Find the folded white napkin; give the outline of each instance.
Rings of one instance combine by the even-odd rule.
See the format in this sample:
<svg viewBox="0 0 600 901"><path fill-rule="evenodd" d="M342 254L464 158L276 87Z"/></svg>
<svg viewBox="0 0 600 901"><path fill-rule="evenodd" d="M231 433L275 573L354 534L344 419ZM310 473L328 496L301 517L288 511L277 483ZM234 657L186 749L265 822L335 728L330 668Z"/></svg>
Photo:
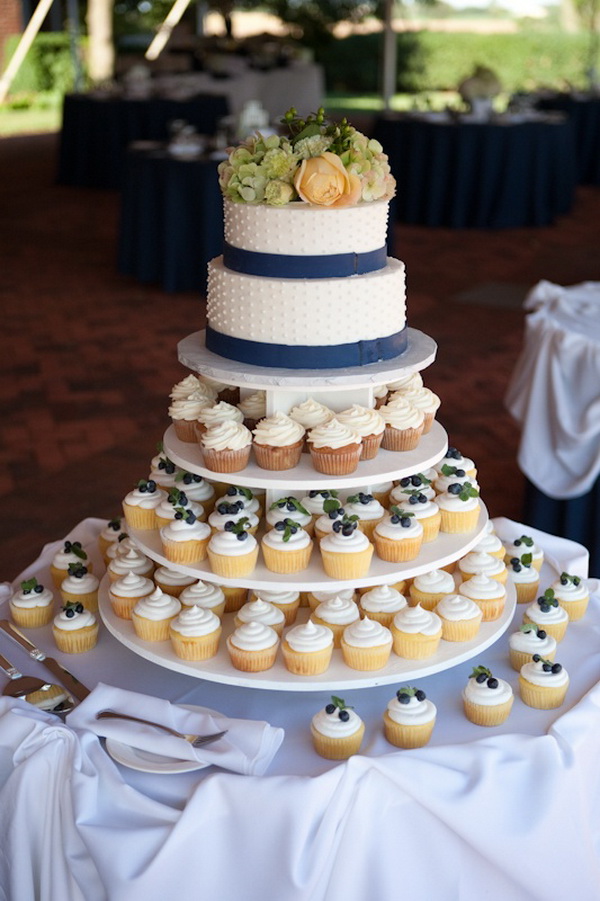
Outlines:
<svg viewBox="0 0 600 901"><path fill-rule="evenodd" d="M68 715L65 722L75 730L89 730L100 736L108 737L136 748L180 760L195 760L243 774L263 775L283 741L284 731L265 722L229 718L219 713L189 710L162 699L99 683L85 700ZM172 728L184 734L209 734L228 729L227 735L210 745L196 749L187 741L143 724L114 719L96 719L96 712L110 710L150 720Z"/></svg>

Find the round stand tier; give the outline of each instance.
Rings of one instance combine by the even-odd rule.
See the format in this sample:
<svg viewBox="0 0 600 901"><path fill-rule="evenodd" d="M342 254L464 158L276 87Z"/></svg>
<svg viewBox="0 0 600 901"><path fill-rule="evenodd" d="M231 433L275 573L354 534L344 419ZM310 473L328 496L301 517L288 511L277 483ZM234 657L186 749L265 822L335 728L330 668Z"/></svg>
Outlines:
<svg viewBox="0 0 600 901"><path fill-rule="evenodd" d="M271 471L260 468L252 458L243 471L232 473L221 473L212 471L205 467L200 446L190 442L184 442L178 439L173 425L166 431L163 441L165 453L178 466L210 480L253 488L283 489L285 493L320 488L350 488L377 484L424 471L439 461L444 455L448 447L447 433L439 423L434 422L430 431L420 439L418 446L414 451L397 452L380 450L374 459L359 462L357 469L348 476L328 476L316 471L311 462L310 454L303 453L299 464L291 470Z"/></svg>
<svg viewBox="0 0 600 901"><path fill-rule="evenodd" d="M338 587L392 584L450 564L471 550L483 536L488 519L487 511L482 503L478 526L470 533L440 533L437 539L422 545L420 553L414 560L404 563L392 563L384 561L374 553L367 577L348 580L335 580L325 574L318 548L314 548L308 568L298 573L278 574L267 569L260 554L258 562L252 574L241 578L228 578L216 575L211 569L208 560L188 565L170 563L164 555L158 530L141 531L129 530L129 534L144 553L159 564L185 573L198 579L222 585L274 590L331 591ZM260 535L256 538L260 543Z"/></svg>
<svg viewBox="0 0 600 901"><path fill-rule="evenodd" d="M416 329L408 328L408 347L404 353L389 360L364 366L339 369L304 370L272 369L240 363L217 355L205 348L205 331L199 331L178 342L178 355L180 362L187 367L217 381L255 390L300 388L308 390L325 388L330 391L381 385L394 381L399 372L408 369L416 371L426 368L435 360L437 345L433 339Z"/></svg>
<svg viewBox="0 0 600 901"><path fill-rule="evenodd" d="M291 674L286 668L279 655L273 667L267 671L256 673L245 673L235 669L230 662L225 643L226 636L233 630L234 613L223 616L223 631L217 655L209 660L200 662L183 661L174 654L170 642L146 642L137 637L131 621L118 618L113 612L108 595L108 581L105 576L101 584L99 595L100 614L107 628L115 638L138 655L168 669L209 681L260 689L301 692L322 690L338 692L393 683L401 684L451 668L474 657L491 645L506 631L512 620L516 604L516 594L512 583L507 584L507 602L500 618L492 622L483 622L475 639L469 642L451 642L442 640L436 654L424 660L409 660L392 654L386 666L378 672L354 671L344 663L340 650L335 649L329 669L323 675L303 677ZM310 613L309 608L300 608L297 622L304 622Z"/></svg>

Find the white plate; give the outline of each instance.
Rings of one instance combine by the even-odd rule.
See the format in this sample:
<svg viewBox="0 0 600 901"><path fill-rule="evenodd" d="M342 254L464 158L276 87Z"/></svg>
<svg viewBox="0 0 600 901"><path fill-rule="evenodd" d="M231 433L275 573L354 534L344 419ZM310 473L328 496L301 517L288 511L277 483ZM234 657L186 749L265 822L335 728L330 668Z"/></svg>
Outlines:
<svg viewBox="0 0 600 901"><path fill-rule="evenodd" d="M171 774L191 772L208 767L211 763L188 760L181 760L152 753L145 750L139 749L111 738L105 738L105 744L106 750L113 760L131 769L143 772L157 774ZM193 711L213 714L217 712L208 708L190 705L180 705L184 708Z"/></svg>

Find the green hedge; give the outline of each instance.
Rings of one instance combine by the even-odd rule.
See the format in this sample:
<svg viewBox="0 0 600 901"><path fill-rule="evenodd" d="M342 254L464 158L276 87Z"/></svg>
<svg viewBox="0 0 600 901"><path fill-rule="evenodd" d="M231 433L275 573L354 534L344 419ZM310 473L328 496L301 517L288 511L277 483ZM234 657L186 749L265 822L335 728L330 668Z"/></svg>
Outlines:
<svg viewBox="0 0 600 901"><path fill-rule="evenodd" d="M73 89L75 74L71 56L69 34L61 32L38 33L11 85L11 95L22 93L57 92L62 94ZM20 36L16 35L8 38L5 47L5 56L7 62L15 51Z"/></svg>
<svg viewBox="0 0 600 901"><path fill-rule="evenodd" d="M583 86L586 81L585 71L588 59L589 37L585 34L567 35L559 32L502 34L447 33L423 31L402 33L397 35L398 57L397 90L413 92L452 89L480 62L496 70L507 92L545 87L563 88L568 84ZM377 92L380 87L379 76L381 61L382 39L380 34L352 36L332 43L322 61L328 91L363 93Z"/></svg>

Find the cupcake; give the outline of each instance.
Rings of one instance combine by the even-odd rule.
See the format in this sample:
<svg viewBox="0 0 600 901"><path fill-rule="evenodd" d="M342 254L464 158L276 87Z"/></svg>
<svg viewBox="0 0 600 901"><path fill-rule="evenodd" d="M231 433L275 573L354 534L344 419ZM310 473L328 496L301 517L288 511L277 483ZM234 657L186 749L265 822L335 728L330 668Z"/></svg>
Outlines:
<svg viewBox="0 0 600 901"><path fill-rule="evenodd" d="M244 416L238 407L223 401L217 401L219 402L207 404L201 407L197 415L196 430L196 435L200 436L208 429L226 422L243 424Z"/></svg>
<svg viewBox="0 0 600 901"><path fill-rule="evenodd" d="M281 637L285 623L285 616L283 612L268 602L261 599L258 599L245 603L236 614L234 621L235 626L238 627L246 623L253 622L257 622L269 626Z"/></svg>
<svg viewBox="0 0 600 901"><path fill-rule="evenodd" d="M324 625L315 623L309 620L288 630L281 645L282 654L286 668L295 675L316 675L325 672L329 666L331 660L334 644L333 633L331 629Z"/></svg>
<svg viewBox="0 0 600 901"><path fill-rule="evenodd" d="M248 589L240 586L229 586L222 585L218 586L225 596L225 613L236 612L248 600Z"/></svg>
<svg viewBox="0 0 600 901"><path fill-rule="evenodd" d="M373 554L373 546L364 533L357 529L357 523L344 516L343 520L337 520L331 533L320 540L320 548L323 566L327 575L334 579L350 579L361 578L367 575Z"/></svg>
<svg viewBox="0 0 600 901"><path fill-rule="evenodd" d="M395 588L389 585L382 585L369 588L360 596L359 609L362 615L376 621L389 628L394 616L407 605L407 601L403 594Z"/></svg>
<svg viewBox="0 0 600 901"><path fill-rule="evenodd" d="M166 641L169 637L169 623L181 612L181 604L179 600L164 593L158 586L149 596L140 599L133 608L131 614L132 623L137 636L146 641Z"/></svg>
<svg viewBox="0 0 600 901"><path fill-rule="evenodd" d="M586 612L589 600L589 592L584 581L581 577L562 572L560 576L551 586L554 596L560 605L568 614L570 621L575 621L581 619Z"/></svg>
<svg viewBox="0 0 600 901"><path fill-rule="evenodd" d="M355 471L360 460L362 440L360 436L334 417L324 424L311 429L307 436L307 440L313 466L318 472L335 476L346 475Z"/></svg>
<svg viewBox="0 0 600 901"><path fill-rule="evenodd" d="M334 522L339 521L343 523L344 517L347 517L346 509L337 498L330 498L324 502L323 507L324 511L322 515L317 518L314 523L314 532L315 536L319 541L333 531ZM358 518L356 517L357 527L358 525ZM365 530L360 530L366 533Z"/></svg>
<svg viewBox="0 0 600 901"><path fill-rule="evenodd" d="M462 595L456 594L450 594L442 598L435 607L435 612L439 617L442 623L442 638L447 641L460 642L469 641L476 637L481 623L483 614L479 606L472 600Z"/></svg>
<svg viewBox="0 0 600 901"><path fill-rule="evenodd" d="M340 598L346 601L350 601L354 602L356 599L356 591L352 588L339 588L336 590L312 591L307 593L307 604L311 610L316 610L320 603L324 603L334 598Z"/></svg>
<svg viewBox="0 0 600 901"><path fill-rule="evenodd" d="M394 487L394 483L390 481L373 484L364 487L365 491L373 495L374 498L379 501L384 508L388 507L390 503L390 494Z"/></svg>
<svg viewBox="0 0 600 901"><path fill-rule="evenodd" d="M131 612L136 603L141 599L149 597L154 591L156 587L152 579L130 572L110 584L108 592L109 600L115 614L122 619L131 619Z"/></svg>
<svg viewBox="0 0 600 901"><path fill-rule="evenodd" d="M148 481L153 481L162 489L167 492L172 488L177 487L177 477L181 471L162 451L162 445L160 445L161 450L152 460L150 466L150 473L148 477Z"/></svg>
<svg viewBox="0 0 600 901"><path fill-rule="evenodd" d="M407 749L412 749L425 746L429 742L435 724L437 712L436 706L428 700L424 691L413 687L403 687L398 689L394 697L388 704L383 716L385 736L388 742L397 747Z"/></svg>
<svg viewBox="0 0 600 901"><path fill-rule="evenodd" d="M509 562L512 557L520 557L524 554L531 554L531 564L540 572L544 557L543 550L536 545L532 537L524 534L510 542L505 543L506 556L505 557L505 562Z"/></svg>
<svg viewBox="0 0 600 901"><path fill-rule="evenodd" d="M185 509L187 511L191 511L197 519L203 521L207 519L204 509L200 504L190 501L186 493L178 488L172 488L161 502L156 509L156 528L160 528L167 525L173 521L176 517L177 510Z"/></svg>
<svg viewBox="0 0 600 901"><path fill-rule="evenodd" d="M216 390L207 383L202 381L199 377L190 373L172 387L169 397L172 401L181 399L185 399L192 395L205 397L207 401L215 401L217 396Z"/></svg>
<svg viewBox="0 0 600 901"><path fill-rule="evenodd" d="M326 501L333 499L338 499L339 491L331 489L324 489L320 490L310 490L307 495L301 498L300 503L311 515L314 521L325 513L324 505Z"/></svg>
<svg viewBox="0 0 600 901"><path fill-rule="evenodd" d="M35 628L46 625L52 621L54 614L53 608L54 596L51 591L38 582L37 578L33 577L20 583L20 590L12 594L9 603L9 608L12 620L18 626L26 628Z"/></svg>
<svg viewBox="0 0 600 901"><path fill-rule="evenodd" d="M106 553L108 549L114 542L118 541L120 535L126 532L124 520L119 517L109 520L98 536L98 548L106 563Z"/></svg>
<svg viewBox="0 0 600 901"><path fill-rule="evenodd" d="M508 573L507 568L503 561L484 552L471 551L459 560L457 566L457 571L464 582L476 575L482 574L498 581L502 584L506 584Z"/></svg>
<svg viewBox="0 0 600 901"><path fill-rule="evenodd" d="M123 510L128 529L148 530L157 528L156 510L159 505L168 495L152 480L138 480L136 487L126 495L123 501Z"/></svg>
<svg viewBox="0 0 600 901"><path fill-rule="evenodd" d="M261 547L266 567L272 572L284 574L299 572L304 570L308 567L313 546L313 542L307 532L294 520L289 517L278 522L273 529L267 532L262 539Z"/></svg>
<svg viewBox="0 0 600 901"><path fill-rule="evenodd" d="M531 707L541 709L553 709L561 706L565 698L569 685L569 677L567 672L561 664L535 654L531 661L521 667L519 678L519 689L521 698L525 704Z"/></svg>
<svg viewBox="0 0 600 901"><path fill-rule="evenodd" d="M154 570L154 565L153 561L137 548L127 546L123 548L123 552L117 554L107 567L107 573L111 581L115 581L125 575L129 572L133 572L143 576L151 576Z"/></svg>
<svg viewBox="0 0 600 901"><path fill-rule="evenodd" d="M228 420L220 423L206 430L199 438L205 465L211 471L226 473L236 472L242 470L247 466L250 456L252 441L252 434L243 424Z"/></svg>
<svg viewBox="0 0 600 901"><path fill-rule="evenodd" d="M520 626L518 630L511 634L509 638L509 656L511 665L518 673L524 664L531 662L533 656L536 655L553 661L555 656L557 644L556 640L540 627L533 623L528 623Z"/></svg>
<svg viewBox="0 0 600 901"><path fill-rule="evenodd" d="M194 584L196 577L175 570L165 566L160 566L155 571L153 575L154 583L166 593L178 598L184 590Z"/></svg>
<svg viewBox="0 0 600 901"><path fill-rule="evenodd" d="M278 590L256 589L251 592L251 599L260 599L269 603L281 611L284 615L285 625L290 627L295 621L300 603L300 593L295 590L288 590L282 589Z"/></svg>
<svg viewBox="0 0 600 901"><path fill-rule="evenodd" d="M236 628L227 639L226 645L232 664L236 669L246 672L257 672L266 670L272 667L275 662L279 640L277 633L270 627L255 621L246 623Z"/></svg>
<svg viewBox="0 0 600 901"><path fill-rule="evenodd" d="M59 588L63 580L67 577L69 565L73 563L82 563L87 566L89 573L94 568L80 542L68 540L64 542L62 550L56 552L52 559L50 569L51 574L55 587Z"/></svg>
<svg viewBox="0 0 600 901"><path fill-rule="evenodd" d="M392 648L392 636L390 630L378 621L366 617L358 620L344 628L340 642L340 646L344 662L351 668L360 671L372 671L382 669L388 662Z"/></svg>
<svg viewBox="0 0 600 901"><path fill-rule="evenodd" d="M69 565L68 576L63 580L59 589L64 603L71 602L80 603L87 609L93 612L98 612L98 598L99 580L94 574L89 572L86 566L79 562Z"/></svg>
<svg viewBox="0 0 600 901"><path fill-rule="evenodd" d="M206 395L201 392L193 392L188 397L175 399L171 403L168 409L168 413L170 417L178 439L184 442L193 443L197 441L196 430L196 425L200 411L206 406L207 402Z"/></svg>
<svg viewBox="0 0 600 901"><path fill-rule="evenodd" d="M431 390L423 386L408 386L401 389L397 392L393 392L392 398L388 400L387 405L392 406L397 402L397 398L409 402L411 406L423 413L424 417L423 434L427 434L431 428L441 403L440 398Z"/></svg>
<svg viewBox="0 0 600 901"><path fill-rule="evenodd" d="M184 492L190 502L199 504L205 512L206 516L212 511L215 499L215 489L211 483L199 475L185 471L180 470L175 479L175 487L179 487Z"/></svg>
<svg viewBox="0 0 600 901"><path fill-rule="evenodd" d="M364 532L371 541L373 538L373 533L377 524L381 522L385 516L386 512L382 505L371 494L360 491L356 494L349 495L344 503L344 508L348 516L358 516L357 523L359 529Z"/></svg>
<svg viewBox="0 0 600 901"><path fill-rule="evenodd" d="M451 574L441 569L435 569L415 577L408 590L411 605L420 604L423 609L434 610L439 601L445 596L455 593L456 589L455 582Z"/></svg>
<svg viewBox="0 0 600 901"><path fill-rule="evenodd" d="M215 508L208 518L208 523L213 533L216 531L223 531L227 522L233 521L234 522L244 519L246 523L246 530L251 534L255 535L258 529L259 523L259 518L253 513L246 512L242 499L233 501L229 502L222 500L215 506Z"/></svg>
<svg viewBox="0 0 600 901"><path fill-rule="evenodd" d="M57 647L60 651L67 653L83 653L93 648L97 642L99 626L94 613L85 609L81 603L75 602L69 602L64 605L59 613L53 618L52 631L53 637Z"/></svg>
<svg viewBox="0 0 600 901"><path fill-rule="evenodd" d="M391 629L393 640L393 650L398 656L409 659L424 659L434 655L438 649L442 634L442 624L439 616L431 611L424 610L419 604L413 607L407 606L395 615L392 622Z"/></svg>
<svg viewBox="0 0 600 901"><path fill-rule="evenodd" d="M334 417L334 413L327 407L314 400L313 398L308 398L307 400L293 407L289 412L289 417L303 427L307 433L312 429L318 426L322 426ZM306 435L304 449L308 452L308 447L306 443Z"/></svg>
<svg viewBox="0 0 600 901"><path fill-rule="evenodd" d="M361 460L367 460L375 458L381 445L385 428L385 422L379 411L354 404L349 408L335 415L338 421L360 436L362 440L361 447Z"/></svg>
<svg viewBox="0 0 600 901"><path fill-rule="evenodd" d="M280 521L291 518L296 522L312 537L314 529L313 518L311 514L294 495L280 498L271 504L266 516L267 527L272 528Z"/></svg>
<svg viewBox="0 0 600 901"><path fill-rule="evenodd" d="M385 428L382 443L384 449L392 451L405 451L412 450L417 447L423 433L424 425L424 415L422 411L418 410L407 401L399 399L391 405L386 403L378 409L384 420Z"/></svg>
<svg viewBox="0 0 600 901"><path fill-rule="evenodd" d="M114 558L119 551L121 545L127 546L127 542L133 543L126 531L120 531L115 536L115 540L109 543L105 544L105 549L103 553L103 561L105 565L108 565L110 561ZM116 523L121 520L115 520Z"/></svg>
<svg viewBox="0 0 600 901"><path fill-rule="evenodd" d="M197 580L183 590L179 595L179 599L183 607L197 606L209 610L221 619L225 611L226 601L224 590L216 585L199 580Z"/></svg>
<svg viewBox="0 0 600 901"><path fill-rule="evenodd" d="M243 424L251 431L255 428L259 421L266 416L266 390L260 390L245 396L237 405L243 416Z"/></svg>
<svg viewBox="0 0 600 901"><path fill-rule="evenodd" d="M496 678L489 669L483 666L478 666L473 669L463 693L463 704L466 717L474 724L484 726L496 726L505 722L509 715L514 701L513 691L509 683L504 680Z"/></svg>
<svg viewBox="0 0 600 901"><path fill-rule="evenodd" d="M334 646L339 648L344 629L351 624L357 622L360 618L360 613L357 604L353 601L336 596L319 604L310 616L310 620L315 623L326 626L333 632Z"/></svg>
<svg viewBox="0 0 600 901"><path fill-rule="evenodd" d="M277 412L272 415L261 419L253 430L253 446L256 463L262 469L274 471L281 471L291 469L299 463L304 445L304 428L297 422L281 412Z"/></svg>
<svg viewBox="0 0 600 901"><path fill-rule="evenodd" d="M386 389L388 395L393 395L397 392L405 390L409 388L423 387L423 380L420 372L405 371L399 378L387 384Z"/></svg>
<svg viewBox="0 0 600 901"><path fill-rule="evenodd" d="M472 551L487 553L502 560L505 560L505 548L500 538L494 533L492 521L488 520L484 534L478 543L473 547Z"/></svg>
<svg viewBox="0 0 600 901"><path fill-rule="evenodd" d="M321 757L332 760L343 760L359 752L365 729L364 723L351 707L346 706L341 698L332 695L331 703L314 715L311 721L311 733L314 749Z"/></svg>
<svg viewBox="0 0 600 901"><path fill-rule="evenodd" d="M427 499L432 500L436 497L430 478L424 473L419 472L402 478L397 483L390 492L390 503L400 504L403 505L408 502L410 496L416 491L420 494L424 494Z"/></svg>
<svg viewBox="0 0 600 901"><path fill-rule="evenodd" d="M484 575L476 575L459 585L458 593L474 601L481 610L483 615L483 622L496 621L502 614L506 600L506 589L501 583Z"/></svg>
<svg viewBox="0 0 600 901"><path fill-rule="evenodd" d="M195 605L183 608L178 615L169 622L168 632L172 647L177 657L186 660L193 661L208 660L216 655L222 630L220 619L210 610Z"/></svg>
<svg viewBox="0 0 600 901"><path fill-rule="evenodd" d="M441 474L444 465L448 465L461 468L472 478L475 479L477 475L477 470L473 460L464 456L455 446L449 446L443 458L436 464L435 469Z"/></svg>
<svg viewBox="0 0 600 901"><path fill-rule="evenodd" d="M243 503L243 508L246 514L254 514L260 518L262 511L261 503L253 491L248 488L242 486L230 485L227 489L224 495L220 496L215 503L215 507L222 502L226 502L230 503L239 502Z"/></svg>
<svg viewBox="0 0 600 901"><path fill-rule="evenodd" d="M389 392L387 387L384 383L384 385L379 385L374 387L373 392L373 398L375 410L379 408L386 403Z"/></svg>
<svg viewBox="0 0 600 901"><path fill-rule="evenodd" d="M467 483L471 484L473 487L478 488L478 482L463 469L459 467L453 466L448 464L444 464L441 470L433 482L433 487L437 495L445 492L451 484L458 484L463 485Z"/></svg>
<svg viewBox="0 0 600 901"><path fill-rule="evenodd" d="M404 562L415 559L419 554L423 539L423 527L412 513L400 513L400 508L394 505L391 509L391 514L376 525L373 535L376 553L382 559L389 562Z"/></svg>
<svg viewBox="0 0 600 901"><path fill-rule="evenodd" d="M407 493L407 497L405 501L395 505L399 515L412 514L422 527L423 531L423 543L427 543L433 541L438 537L441 521L441 514L438 505L432 500L428 499L426 495L415 488L415 490Z"/></svg>
<svg viewBox="0 0 600 901"><path fill-rule="evenodd" d="M569 616L566 610L557 601L553 589L549 588L534 602L527 607L523 616L523 623L533 622L542 628L558 642L564 638L569 620Z"/></svg>
<svg viewBox="0 0 600 901"><path fill-rule="evenodd" d="M520 559L517 557L512 557L507 565L508 575L510 580L515 587L517 603L530 603L535 600L539 589L539 572L531 563L531 557L527 554L523 554Z"/></svg>
<svg viewBox="0 0 600 901"><path fill-rule="evenodd" d="M254 536L245 530L245 518L231 523L231 528L213 534L209 541L207 549L211 570L218 575L230 578L238 578L249 575L254 571L258 557L258 544Z"/></svg>
<svg viewBox="0 0 600 901"><path fill-rule="evenodd" d="M473 531L477 527L480 511L479 491L468 482L463 485L456 483L449 484L447 491L436 497L436 502L441 512L441 518L440 531L447 533L465 533Z"/></svg>
<svg viewBox="0 0 600 901"><path fill-rule="evenodd" d="M196 563L205 559L209 540L211 535L211 530L209 525L198 520L192 511L182 507L177 507L174 520L167 525L162 527L159 532L164 554L169 562L180 564Z"/></svg>

